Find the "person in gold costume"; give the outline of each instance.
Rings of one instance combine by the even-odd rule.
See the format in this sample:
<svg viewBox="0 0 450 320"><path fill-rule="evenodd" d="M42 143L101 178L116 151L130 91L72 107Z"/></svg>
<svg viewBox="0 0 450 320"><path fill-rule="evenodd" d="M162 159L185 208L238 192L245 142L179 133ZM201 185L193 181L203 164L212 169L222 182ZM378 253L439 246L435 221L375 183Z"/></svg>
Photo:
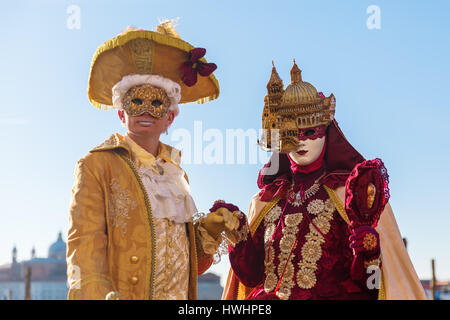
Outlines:
<svg viewBox="0 0 450 320"><path fill-rule="evenodd" d="M88 92L89 100L94 106L107 109L109 105L117 109L120 120L127 131L125 136L116 133L91 151L78 162L75 171L70 208L67 252L69 299L197 299L197 277L209 268L221 240L221 231L236 229L238 220L234 215L220 208L220 203L216 203L214 209L207 215L194 220L197 210L190 193L187 176L180 166L181 154L179 150L160 142L160 135L167 130L179 113L178 104L196 101L202 103L215 99L219 93L219 85L213 73L217 66L204 60L206 49L194 47L180 38L169 21L158 25L156 32L133 29L129 29L101 45L94 54L89 77Z"/></svg>

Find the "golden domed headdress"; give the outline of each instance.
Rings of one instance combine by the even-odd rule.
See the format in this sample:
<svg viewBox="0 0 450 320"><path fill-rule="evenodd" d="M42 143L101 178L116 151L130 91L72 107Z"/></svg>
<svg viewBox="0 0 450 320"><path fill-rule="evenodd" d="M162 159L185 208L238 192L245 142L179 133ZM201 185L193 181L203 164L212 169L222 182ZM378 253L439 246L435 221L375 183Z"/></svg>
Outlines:
<svg viewBox="0 0 450 320"><path fill-rule="evenodd" d="M168 92L169 97L175 104L194 102L203 103L217 98L219 94L219 84L212 72L216 69L215 65L206 61L204 57L206 50L202 48L197 48L182 40L169 21L165 21L157 27L156 32L138 29L129 28L117 36L99 46L92 59L88 85L88 99L95 107L104 109L117 108L115 100L120 104L120 100L113 97L113 87L120 84L116 91L123 95L130 87L144 83L148 83L166 91L173 90L172 95ZM165 81L160 81L160 77Z"/></svg>
<svg viewBox="0 0 450 320"><path fill-rule="evenodd" d="M282 81L279 76L273 63L272 72L270 79L267 85L267 94L264 100L265 104L263 109L262 122L263 134L260 144L264 149L272 151L275 150L282 152L287 152L297 148L298 144L298 129L302 129L319 126L327 126L333 121L335 112L335 99L333 93L328 97L317 91L315 87L309 83L302 80L301 72L294 60L294 64L291 70L291 83L284 89Z"/></svg>

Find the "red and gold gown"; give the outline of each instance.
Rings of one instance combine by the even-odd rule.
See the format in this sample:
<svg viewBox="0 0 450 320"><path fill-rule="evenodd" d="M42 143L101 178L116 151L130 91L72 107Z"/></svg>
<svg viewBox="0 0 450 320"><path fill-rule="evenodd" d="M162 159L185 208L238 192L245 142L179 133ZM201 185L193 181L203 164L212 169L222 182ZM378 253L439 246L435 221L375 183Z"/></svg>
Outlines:
<svg viewBox="0 0 450 320"><path fill-rule="evenodd" d="M226 233L229 247L230 270L222 299L283 299L319 299L323 300L354 299L364 300L377 299L426 299L423 290L404 245L389 202L382 212L379 223L372 231L377 237L377 246L370 250L355 251L351 246L351 239L355 231L345 211L344 198L345 183L352 169L365 160L347 141L334 120L327 130L326 145L318 160L306 168L300 168L285 154L280 154L280 164L278 172L272 176L264 176L264 170L270 162L259 172L258 185L261 191L252 198L248 217L241 213L239 229Z"/></svg>
<svg viewBox="0 0 450 320"><path fill-rule="evenodd" d="M256 287L248 298L255 299L377 299L379 291L375 288L369 289L366 283L369 275L364 267L354 269L356 274L351 273L353 253L349 245L350 230L347 223L336 209L320 178L325 174L324 166L310 173L295 173L285 199L281 199L265 216L253 236L249 236L234 247L230 246L230 263L237 277L247 287ZM380 252L375 252L359 260L359 263L366 264L378 258ZM294 197L302 186L308 199L303 201ZM242 227L247 223L245 216L241 219Z"/></svg>

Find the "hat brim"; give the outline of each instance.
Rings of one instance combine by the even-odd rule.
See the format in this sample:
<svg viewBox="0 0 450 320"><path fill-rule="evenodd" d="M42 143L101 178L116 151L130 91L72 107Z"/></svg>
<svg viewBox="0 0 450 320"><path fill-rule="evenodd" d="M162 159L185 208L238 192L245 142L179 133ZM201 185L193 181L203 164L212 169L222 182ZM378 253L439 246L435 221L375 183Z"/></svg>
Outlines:
<svg viewBox="0 0 450 320"><path fill-rule="evenodd" d="M194 47L181 39L151 31L139 30L133 30L121 34L99 46L92 60L88 85L88 94L89 100L95 107L107 109L112 107L112 87L126 75L135 74L157 74L176 82L181 86L181 98L180 103L196 102L201 103L216 99L219 95L219 83L213 74L206 77L199 76L196 84L191 87L186 86L181 80L180 66L188 60L189 53ZM201 62L207 63L206 59L200 58Z"/></svg>

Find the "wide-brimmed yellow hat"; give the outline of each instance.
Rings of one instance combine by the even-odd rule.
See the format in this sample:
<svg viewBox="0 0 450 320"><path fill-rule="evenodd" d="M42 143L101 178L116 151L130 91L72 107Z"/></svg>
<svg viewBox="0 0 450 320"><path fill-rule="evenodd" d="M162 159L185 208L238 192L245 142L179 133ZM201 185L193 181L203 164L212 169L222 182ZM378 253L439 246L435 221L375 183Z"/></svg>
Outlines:
<svg viewBox="0 0 450 320"><path fill-rule="evenodd" d="M181 70L182 65L192 65L192 72L198 73L197 66L207 64L206 58L201 57L193 61L191 50L196 49L190 44L181 40L171 23L166 21L159 25L156 32L129 28L122 33L98 47L92 59L88 87L88 99L95 107L107 109L112 108L112 87L125 76L133 74L158 74L179 84L181 88L181 99L179 103L197 102L202 103L216 99L219 95L219 83L212 73L207 76L198 75L195 84L183 82L183 74Z"/></svg>

